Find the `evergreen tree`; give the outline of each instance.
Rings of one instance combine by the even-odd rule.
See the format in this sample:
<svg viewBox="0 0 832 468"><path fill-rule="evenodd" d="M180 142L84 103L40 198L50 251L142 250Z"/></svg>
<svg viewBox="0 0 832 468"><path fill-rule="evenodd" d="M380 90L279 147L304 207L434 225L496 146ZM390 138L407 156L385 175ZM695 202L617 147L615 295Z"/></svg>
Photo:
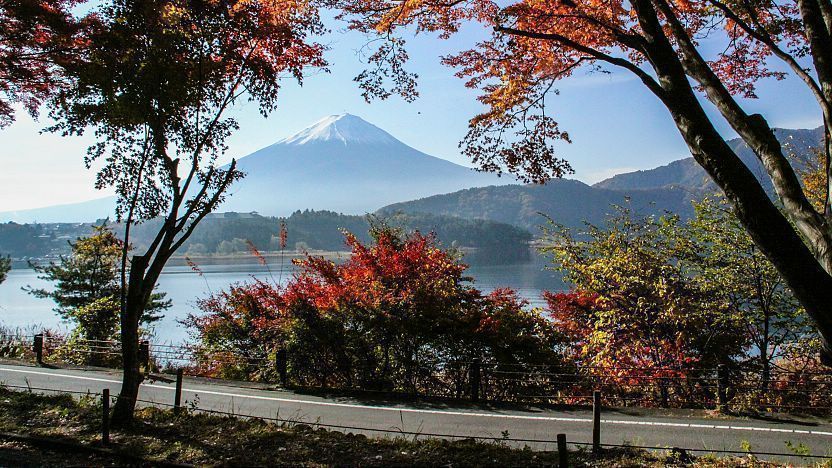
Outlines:
<svg viewBox="0 0 832 468"><path fill-rule="evenodd" d="M0 257L0 285L5 281L8 272L11 268L11 261L9 257Z"/></svg>
<svg viewBox="0 0 832 468"><path fill-rule="evenodd" d="M50 299L56 303L55 310L62 319L75 325L69 340L75 348L86 348L89 340L117 340L119 327L120 262L123 243L107 226L95 226L91 236L79 238L71 244L72 251L69 256L61 257L59 262L46 265L32 265L40 279L55 283L55 290L25 288L29 293L39 298ZM156 322L162 317L159 313L171 306L169 301L165 299L165 293L156 292L151 297L140 322L146 326ZM89 354L74 358L81 363L102 364L108 361L102 359L89 359L97 355Z"/></svg>

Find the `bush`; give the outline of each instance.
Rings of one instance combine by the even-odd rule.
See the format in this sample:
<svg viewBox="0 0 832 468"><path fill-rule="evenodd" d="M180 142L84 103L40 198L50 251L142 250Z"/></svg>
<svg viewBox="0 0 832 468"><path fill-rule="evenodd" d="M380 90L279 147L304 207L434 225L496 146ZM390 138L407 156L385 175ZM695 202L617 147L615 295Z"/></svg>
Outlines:
<svg viewBox="0 0 832 468"><path fill-rule="evenodd" d="M551 324L512 291L505 288L486 295L472 286L464 275L467 266L437 246L434 237L414 233L407 236L384 226L372 229L373 242L367 246L349 233L344 234L353 255L341 265L313 255L296 262L300 269L284 288L261 281L238 285L198 302L204 314L187 319L197 339L197 372L217 377L255 379L274 379L273 361L277 348L288 351L289 375L294 385L350 388L457 396L468 389L468 368L478 359L493 377L509 369L521 373L539 366L559 366L559 338ZM483 385L492 395L507 394L508 379L493 379Z"/></svg>

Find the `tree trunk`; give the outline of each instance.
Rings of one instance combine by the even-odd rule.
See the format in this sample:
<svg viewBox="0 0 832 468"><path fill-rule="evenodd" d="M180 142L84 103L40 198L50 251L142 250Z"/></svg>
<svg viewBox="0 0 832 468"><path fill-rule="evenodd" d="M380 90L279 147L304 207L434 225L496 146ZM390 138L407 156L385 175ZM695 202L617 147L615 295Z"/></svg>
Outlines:
<svg viewBox="0 0 832 468"><path fill-rule="evenodd" d="M771 357L769 353L770 338L771 316L767 307L764 312L764 324L763 339L760 348L760 355L762 367L762 375L761 390L763 393L767 393L770 385L771 373Z"/></svg>
<svg viewBox="0 0 832 468"><path fill-rule="evenodd" d="M764 254L775 266L815 323L820 334L823 344L822 358L827 365L832 364L832 278L795 231L789 222L768 197L751 172L728 146L715 129L697 102L691 89L690 99L672 103L670 109L677 126L696 160L722 189L731 202L740 221Z"/></svg>
<svg viewBox="0 0 832 468"><path fill-rule="evenodd" d="M141 256L133 256L131 263L126 303L122 309L121 326L121 339L123 366L123 376L121 390L113 410L112 421L114 425L126 425L132 422L140 385L143 379L141 372L138 353L139 349L139 323L147 301L143 299L144 295L145 273L147 262L146 258Z"/></svg>
<svg viewBox="0 0 832 468"><path fill-rule="evenodd" d="M762 377L761 390L763 394L768 393L771 382L771 365L770 360L767 356L763 358Z"/></svg>
<svg viewBox="0 0 832 468"><path fill-rule="evenodd" d="M656 93L670 112L677 127L695 159L723 191L733 206L738 218L756 244L777 269L815 323L820 334L823 347L821 358L826 365L832 364L832 278L782 212L772 202L752 173L716 130L696 96L677 53L666 36L650 0L634 0L633 4L646 40L645 50L663 91ZM760 115L749 117L765 123Z"/></svg>

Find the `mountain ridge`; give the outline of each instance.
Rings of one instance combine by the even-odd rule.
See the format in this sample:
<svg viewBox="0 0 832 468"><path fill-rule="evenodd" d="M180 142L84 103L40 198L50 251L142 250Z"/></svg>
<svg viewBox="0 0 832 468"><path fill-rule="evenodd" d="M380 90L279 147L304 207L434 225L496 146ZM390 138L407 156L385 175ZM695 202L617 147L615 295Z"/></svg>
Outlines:
<svg viewBox="0 0 832 468"><path fill-rule="evenodd" d="M691 156L655 168L619 174L593 184L593 187L618 190L635 190L671 187L684 187L702 193L718 190L716 185L702 168ZM805 167L807 158L812 150L822 143L823 135L823 126L812 129L775 129L775 133L795 166L800 169ZM773 193L773 187L761 163L751 149L743 140L736 138L728 141L729 145L758 179L769 194Z"/></svg>
<svg viewBox="0 0 832 468"><path fill-rule="evenodd" d="M300 131L239 159L238 168L249 175L230 189L231 196L217 211L254 212L270 216L286 216L299 209L326 210L347 214L415 212L499 221L533 230L542 221L537 212L546 212L563 224L580 225L583 221L600 222L612 204L628 204L645 213L675 212L685 216L691 213L690 200L719 190L699 165L690 156L653 169L620 174L592 185L569 179L556 179L542 186L511 184L491 174L485 174L421 152L401 142L384 130L350 113L326 116ZM0 221L80 222L106 218L105 204L112 207L114 198L110 197L82 203L0 214ZM776 133L799 167L804 164L811 150L822 141L823 131L819 129L775 129ZM771 194L773 189L753 151L739 138L728 142ZM79 219L84 210L90 211L85 219Z"/></svg>
<svg viewBox="0 0 832 468"><path fill-rule="evenodd" d="M434 215L453 216L468 219L480 219L506 223L535 232L548 223L548 219L568 227L582 227L585 222L599 224L614 211L614 205L625 206L640 214L659 214L671 212L686 216L692 216L691 193L682 188L663 188L629 192L596 188L579 181L570 179L555 179L541 185L523 185L517 184L467 189L451 193L436 195L412 201L385 206L376 212L381 215L390 216L398 213L413 214L425 213Z"/></svg>
<svg viewBox="0 0 832 468"><path fill-rule="evenodd" d="M581 229L585 222L600 224L612 210L611 205L626 205L641 215L660 215L668 211L686 217L693 215L691 201L707 194L718 192L718 188L693 158L684 158L653 169L620 174L590 186L577 181L566 179L553 180L542 186L520 185L469 189L386 206L380 209L378 213L387 214L400 212L409 214L424 213L498 221L533 230L546 223L546 218L538 213L544 213L558 224ZM812 150L822 144L823 127L813 129L776 129L776 134L798 169L805 167ZM772 184L752 150L739 138L728 143L760 181L769 194L774 195Z"/></svg>

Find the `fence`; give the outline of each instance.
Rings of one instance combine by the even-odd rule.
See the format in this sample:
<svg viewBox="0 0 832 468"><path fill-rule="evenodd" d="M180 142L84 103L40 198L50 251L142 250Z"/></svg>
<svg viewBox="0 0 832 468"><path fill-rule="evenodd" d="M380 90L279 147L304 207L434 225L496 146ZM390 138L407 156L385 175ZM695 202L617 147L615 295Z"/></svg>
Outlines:
<svg viewBox="0 0 832 468"><path fill-rule="evenodd" d="M228 417L238 417L253 418L268 422L287 425L302 424L308 426L345 432L378 433L400 437L405 436L429 438L479 440L477 441L525 444L542 444L555 449L558 453L559 467L566 468L570 465L568 445L578 448L590 448L593 454L600 454L605 449L637 449L670 453L679 459L685 460L689 453L706 453L710 454L767 457L778 457L785 460L796 459L805 460L832 460L832 455L819 455L747 450L737 450L651 446L601 443L601 414L602 408L600 391L593 394L593 408L592 441L575 441L567 438L567 434L557 433L554 438L526 438L483 436L433 432L418 432L375 427L306 422L290 419L257 415L248 415L212 409L200 408L197 403L189 405L188 411ZM20 391L92 396L100 398L101 412L100 425L101 443L106 446L110 445L110 412L111 404L118 396L112 395L109 389L105 388L100 392L80 391L28 386L0 385L0 388L8 388ZM183 372L178 371L173 403L167 403L142 399L136 399L137 404L152 407L171 410L178 415L182 415L182 386Z"/></svg>
<svg viewBox="0 0 832 468"><path fill-rule="evenodd" d="M342 389L481 401L506 401L543 404L590 406L594 390L602 391L604 407L644 406L817 413L832 413L832 373L806 370L773 369L766 382L756 373L724 367L694 370L658 368L598 367L562 368L544 365L534 366L490 361L453 359L420 363L408 376L402 371L395 385L380 385L333 375L319 380L309 378L286 349L254 352L244 355L225 352L209 352L197 346L187 345L153 344L144 341L140 347L140 360L145 370L186 370L189 374L217 377L216 369L232 369L237 377L278 383L285 387ZM112 341L80 340L69 343L60 338L46 335L0 335L0 356L12 349L31 349L31 358L39 363L58 360L73 352L87 363L120 366L120 344Z"/></svg>

